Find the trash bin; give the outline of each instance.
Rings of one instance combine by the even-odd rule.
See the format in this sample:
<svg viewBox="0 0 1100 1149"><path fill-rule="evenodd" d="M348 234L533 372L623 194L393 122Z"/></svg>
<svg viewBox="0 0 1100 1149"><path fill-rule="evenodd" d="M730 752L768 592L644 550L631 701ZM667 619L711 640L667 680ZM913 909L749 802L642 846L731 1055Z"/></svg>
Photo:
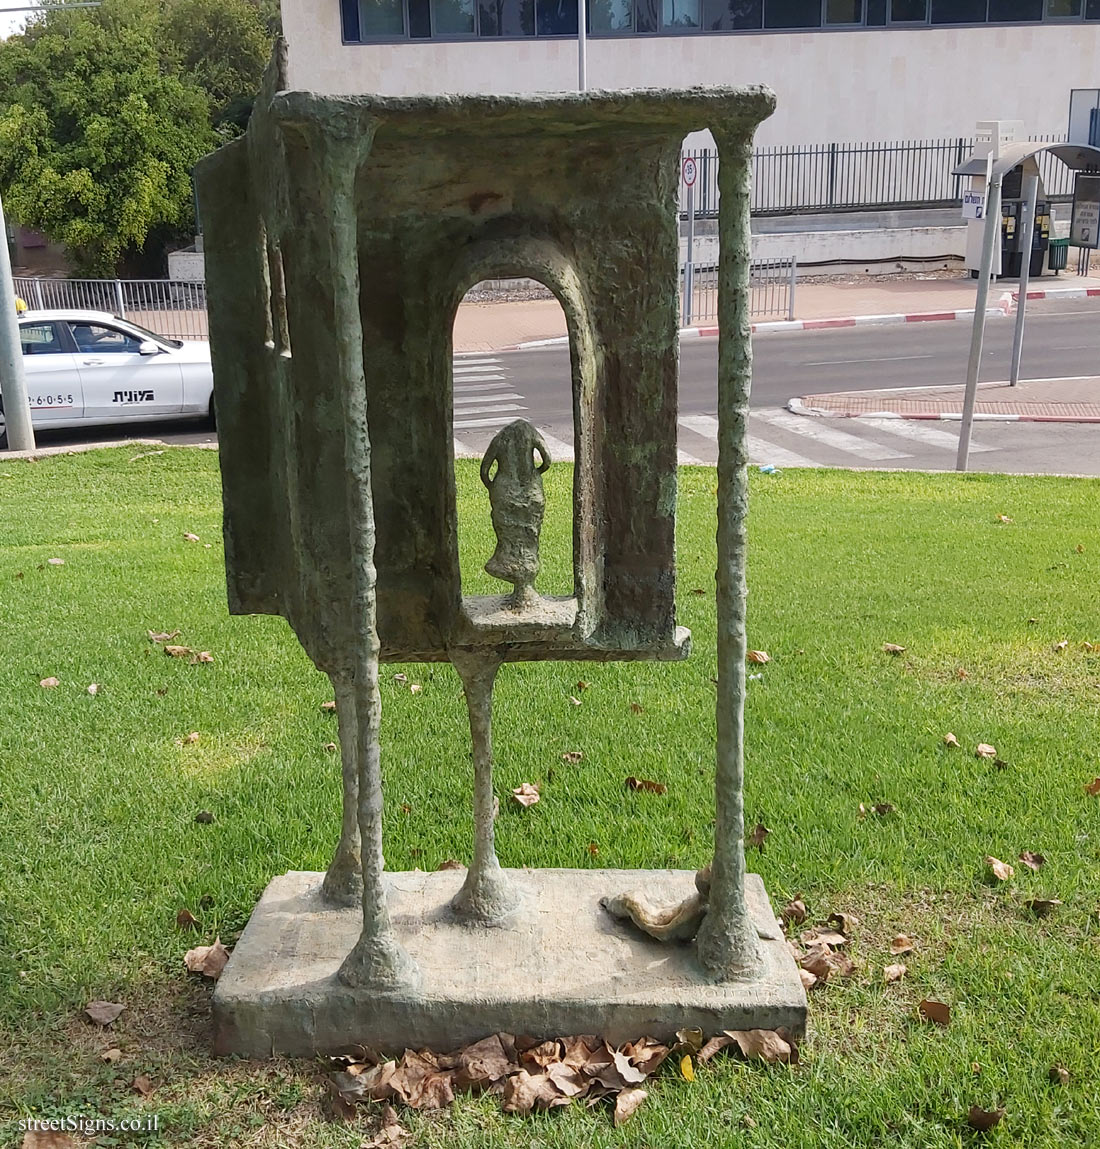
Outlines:
<svg viewBox="0 0 1100 1149"><path fill-rule="evenodd" d="M1067 266L1069 241L1067 237L1059 239L1050 239L1049 244L1049 269L1053 271L1065 270Z"/></svg>

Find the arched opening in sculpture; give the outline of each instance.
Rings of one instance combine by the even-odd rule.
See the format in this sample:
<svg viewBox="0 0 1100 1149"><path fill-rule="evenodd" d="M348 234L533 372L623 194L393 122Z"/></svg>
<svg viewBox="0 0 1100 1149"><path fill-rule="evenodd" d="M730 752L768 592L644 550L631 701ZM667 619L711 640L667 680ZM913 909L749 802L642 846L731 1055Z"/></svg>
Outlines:
<svg viewBox="0 0 1100 1149"><path fill-rule="evenodd" d="M453 320L451 375L456 490L462 492L465 512L458 517L459 561L463 596L510 595L516 601L574 597L576 591L574 543L574 403L567 316L555 293L538 279L482 279L465 293ZM524 351L493 350L502 330L500 310L511 311L507 330L517 343L536 338L561 339L559 343ZM466 464L466 460L481 461L480 469Z"/></svg>

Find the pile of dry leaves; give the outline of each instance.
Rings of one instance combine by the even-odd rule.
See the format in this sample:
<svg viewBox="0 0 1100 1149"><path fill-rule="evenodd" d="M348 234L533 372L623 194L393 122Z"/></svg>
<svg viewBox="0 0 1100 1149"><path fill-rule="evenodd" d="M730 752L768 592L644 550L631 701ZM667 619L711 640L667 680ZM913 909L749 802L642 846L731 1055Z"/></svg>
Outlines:
<svg viewBox="0 0 1100 1149"><path fill-rule="evenodd" d="M732 1031L705 1044L700 1030L684 1030L672 1046L647 1037L615 1048L600 1038L584 1034L544 1041L498 1033L450 1054L406 1050L399 1062L367 1054L358 1060L345 1057L332 1059L342 1067L329 1075L330 1083L342 1106L369 1101L396 1101L413 1108L432 1109L448 1106L459 1092L486 1092L501 1096L504 1112L519 1113L549 1109L582 1101L591 1106L606 1098L613 1101L615 1126L628 1120L648 1096L641 1085L671 1055L679 1056L681 1076L691 1081L693 1060L705 1061L726 1046L738 1047L744 1056L784 1062L797 1061L797 1047L783 1035L766 1031Z"/></svg>

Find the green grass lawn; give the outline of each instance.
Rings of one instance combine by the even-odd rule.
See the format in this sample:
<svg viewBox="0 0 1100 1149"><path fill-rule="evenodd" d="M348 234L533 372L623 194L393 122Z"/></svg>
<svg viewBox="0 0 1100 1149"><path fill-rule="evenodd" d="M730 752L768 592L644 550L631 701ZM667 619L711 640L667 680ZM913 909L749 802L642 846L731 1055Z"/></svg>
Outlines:
<svg viewBox="0 0 1100 1149"><path fill-rule="evenodd" d="M445 1113L406 1116L418 1146L848 1147L1051 1146L1100 1144L1100 799L1084 792L1100 771L1100 481L828 471L752 476L749 644L772 655L748 686L747 816L773 832L750 858L777 906L801 893L815 921L841 910L861 918L851 948L858 972L811 992L810 1033L795 1069L716 1058L687 1083L667 1069L635 1119L617 1131L604 1108L509 1118L492 1098L465 1100ZM371 1125L325 1123L319 1069L307 1063L216 1063L207 1057L209 988L182 972L183 952L200 941L234 940L269 877L289 869L323 869L334 845L340 807L334 719L319 708L332 692L279 618L229 618L225 606L216 454L182 449L136 459L130 448L0 466L0 1144L20 1144L20 1116L158 1114L160 1134L129 1135L129 1143L199 1146L358 1146ZM498 683L495 736L497 792L540 781L543 800L527 811L503 801L496 837L504 865L698 868L711 854L714 703L714 471L681 469L679 539L680 622L694 631L695 655L683 664L505 666ZM383 668L387 865L428 869L469 854L470 773L464 703L450 667L414 665ZM488 513L475 462L458 467L468 589L487 591ZM544 587L568 589L568 469L549 472ZM146 633L180 628L179 642L215 656L207 666L165 657ZM890 938L902 931L917 940L905 980L884 985ZM83 1023L79 1011L93 997L128 1003L110 1032ZM965 1126L969 1106L1006 1107L1004 1121L983 1137ZM948 1029L918 1022L914 1005L926 996L951 1004ZM989 885L981 859L988 853L1017 865L1013 881ZM666 782L666 795L626 791L627 774ZM178 930L175 914L186 906L202 920L201 935ZM1025 905L1035 896L1065 903L1040 920ZM1016 862L1022 849L1046 856L1038 874ZM994 744L1001 763L974 757L977 742ZM130 1087L139 1073L157 1085L146 1098ZM1068 1086L1047 1081L1053 1064L1071 1071ZM392 678L399 668L423 688L416 695ZM124 1056L110 1065L99 1054L114 1045ZM890 802L891 814L859 813Z"/></svg>

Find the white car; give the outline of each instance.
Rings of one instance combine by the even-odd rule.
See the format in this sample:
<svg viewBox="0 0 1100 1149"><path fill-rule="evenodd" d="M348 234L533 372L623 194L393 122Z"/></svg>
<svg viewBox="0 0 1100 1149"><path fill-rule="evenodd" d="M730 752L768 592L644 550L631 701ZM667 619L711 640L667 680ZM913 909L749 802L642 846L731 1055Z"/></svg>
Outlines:
<svg viewBox="0 0 1100 1149"><path fill-rule="evenodd" d="M33 427L37 430L190 417L213 418L213 383L209 344L204 341L180 341L164 337L104 312L61 309L24 312L19 318L24 370ZM0 447L6 446L6 424L0 399Z"/></svg>

